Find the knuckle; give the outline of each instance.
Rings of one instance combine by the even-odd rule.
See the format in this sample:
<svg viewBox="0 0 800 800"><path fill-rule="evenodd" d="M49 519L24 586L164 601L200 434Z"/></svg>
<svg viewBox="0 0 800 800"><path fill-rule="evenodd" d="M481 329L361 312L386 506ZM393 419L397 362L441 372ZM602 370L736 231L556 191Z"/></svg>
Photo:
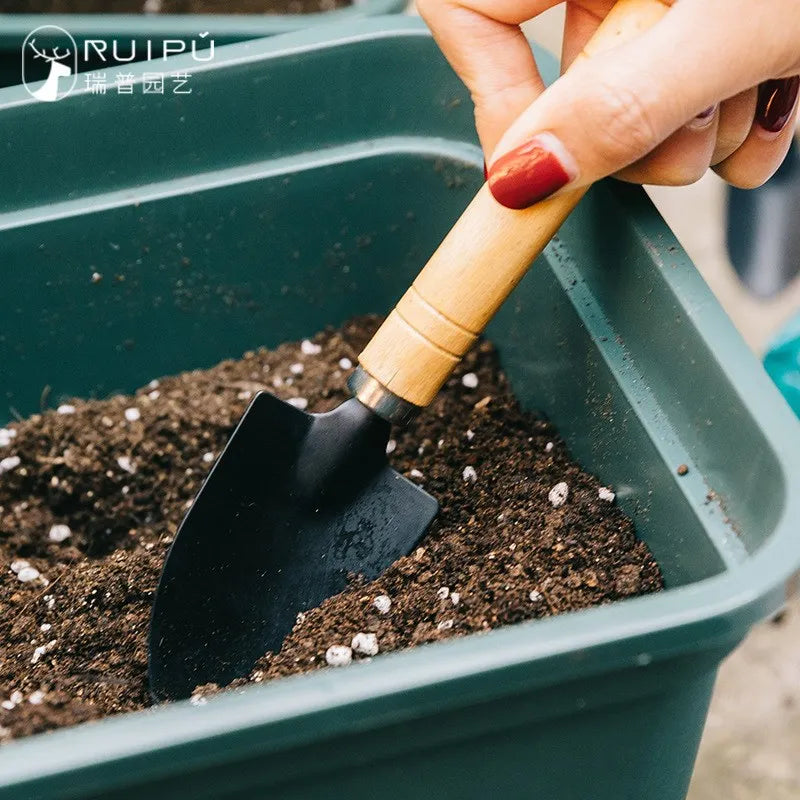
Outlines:
<svg viewBox="0 0 800 800"><path fill-rule="evenodd" d="M598 155L612 165L627 164L653 150L659 143L659 138L648 104L640 92L606 80L596 85L590 101L585 108L587 118L595 132Z"/></svg>

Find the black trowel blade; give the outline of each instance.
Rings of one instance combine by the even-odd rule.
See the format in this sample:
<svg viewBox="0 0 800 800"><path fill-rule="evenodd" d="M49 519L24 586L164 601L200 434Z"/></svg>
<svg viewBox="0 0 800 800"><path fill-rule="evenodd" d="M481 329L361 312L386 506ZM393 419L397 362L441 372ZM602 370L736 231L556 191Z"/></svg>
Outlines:
<svg viewBox="0 0 800 800"><path fill-rule="evenodd" d="M299 614L346 588L349 573L359 573L373 580L398 558L410 553L437 513L437 501L388 466L384 452L390 426L353 399L328 414L310 415L264 392L254 398L184 520L165 562L151 618L149 658L150 687L156 700L188 697L196 686L211 682L222 685L247 674L260 656L278 649Z"/></svg>

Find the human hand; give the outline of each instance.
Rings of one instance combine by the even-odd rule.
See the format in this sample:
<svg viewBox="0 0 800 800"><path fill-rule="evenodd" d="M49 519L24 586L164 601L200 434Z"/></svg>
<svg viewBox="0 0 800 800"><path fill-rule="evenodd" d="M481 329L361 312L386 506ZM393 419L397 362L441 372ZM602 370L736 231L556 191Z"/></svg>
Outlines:
<svg viewBox="0 0 800 800"><path fill-rule="evenodd" d="M685 185L698 180L710 167L729 183L746 189L758 186L770 177L783 160L791 144L796 119L800 66L800 4L794 0L662 0L671 7L660 22L631 41L578 62L546 91L519 24L558 4L559 0L418 0L418 7L450 63L467 85L475 102L477 130L487 159L489 186L497 201L511 208L524 208L562 189L581 188L607 175L638 183ZM616 0L570 0L567 4L561 67L570 66Z"/></svg>

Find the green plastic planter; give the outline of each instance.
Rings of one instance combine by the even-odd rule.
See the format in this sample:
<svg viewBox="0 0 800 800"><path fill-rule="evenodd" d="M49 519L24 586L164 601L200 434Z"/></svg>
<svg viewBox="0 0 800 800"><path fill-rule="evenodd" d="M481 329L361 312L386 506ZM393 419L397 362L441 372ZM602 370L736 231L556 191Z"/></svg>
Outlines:
<svg viewBox="0 0 800 800"><path fill-rule="evenodd" d="M103 68L107 66L91 47L87 52L83 45L88 39L106 43L109 54L114 38L119 41L119 52L125 54L131 52L130 39L136 40L138 52L143 53L147 42L151 42L151 53L160 59L165 40L178 40L186 43L188 49L193 39L199 49L213 39L215 46L296 31L321 24L355 21L361 17L400 13L407 7L407 0L358 0L353 5L321 13L244 15L222 14L188 15L102 14L0 14L0 87L22 83L21 58L23 43L30 32L43 25L55 25L69 32L83 53L89 52L89 59L80 58L79 67L81 71ZM40 44L47 44L47 35L39 37ZM117 62L110 58L107 65L112 69ZM206 31L210 35L203 39L198 36Z"/></svg>
<svg viewBox="0 0 800 800"><path fill-rule="evenodd" d="M662 593L378 658L366 665L283 680L194 706L184 703L16 742L0 749L0 798L186 798L541 798L549 800L678 800L686 791L718 665L756 622L782 604L787 582L800 565L800 427L640 188L608 182L593 189L509 300L490 329L519 398L554 419L577 457L614 489L663 568L668 588ZM0 330L1 411L35 412L44 385L53 399L130 390L156 376L212 364L250 348L295 339L359 313L389 309L482 182L469 98L419 21L400 18L363 21L228 46L197 75L196 92L183 98L74 94L56 104L39 104L19 86L0 91L3 153L0 163L0 261L4 294Z"/></svg>

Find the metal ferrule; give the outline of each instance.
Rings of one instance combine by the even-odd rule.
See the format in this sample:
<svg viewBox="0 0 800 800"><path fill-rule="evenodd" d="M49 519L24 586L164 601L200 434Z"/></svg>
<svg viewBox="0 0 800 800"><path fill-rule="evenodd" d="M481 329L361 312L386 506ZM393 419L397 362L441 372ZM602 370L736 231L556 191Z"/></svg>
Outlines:
<svg viewBox="0 0 800 800"><path fill-rule="evenodd" d="M396 395L367 373L359 366L351 375L348 381L348 386L352 394L365 406L384 419L394 424L403 425L408 423L421 411L421 407L413 404Z"/></svg>

